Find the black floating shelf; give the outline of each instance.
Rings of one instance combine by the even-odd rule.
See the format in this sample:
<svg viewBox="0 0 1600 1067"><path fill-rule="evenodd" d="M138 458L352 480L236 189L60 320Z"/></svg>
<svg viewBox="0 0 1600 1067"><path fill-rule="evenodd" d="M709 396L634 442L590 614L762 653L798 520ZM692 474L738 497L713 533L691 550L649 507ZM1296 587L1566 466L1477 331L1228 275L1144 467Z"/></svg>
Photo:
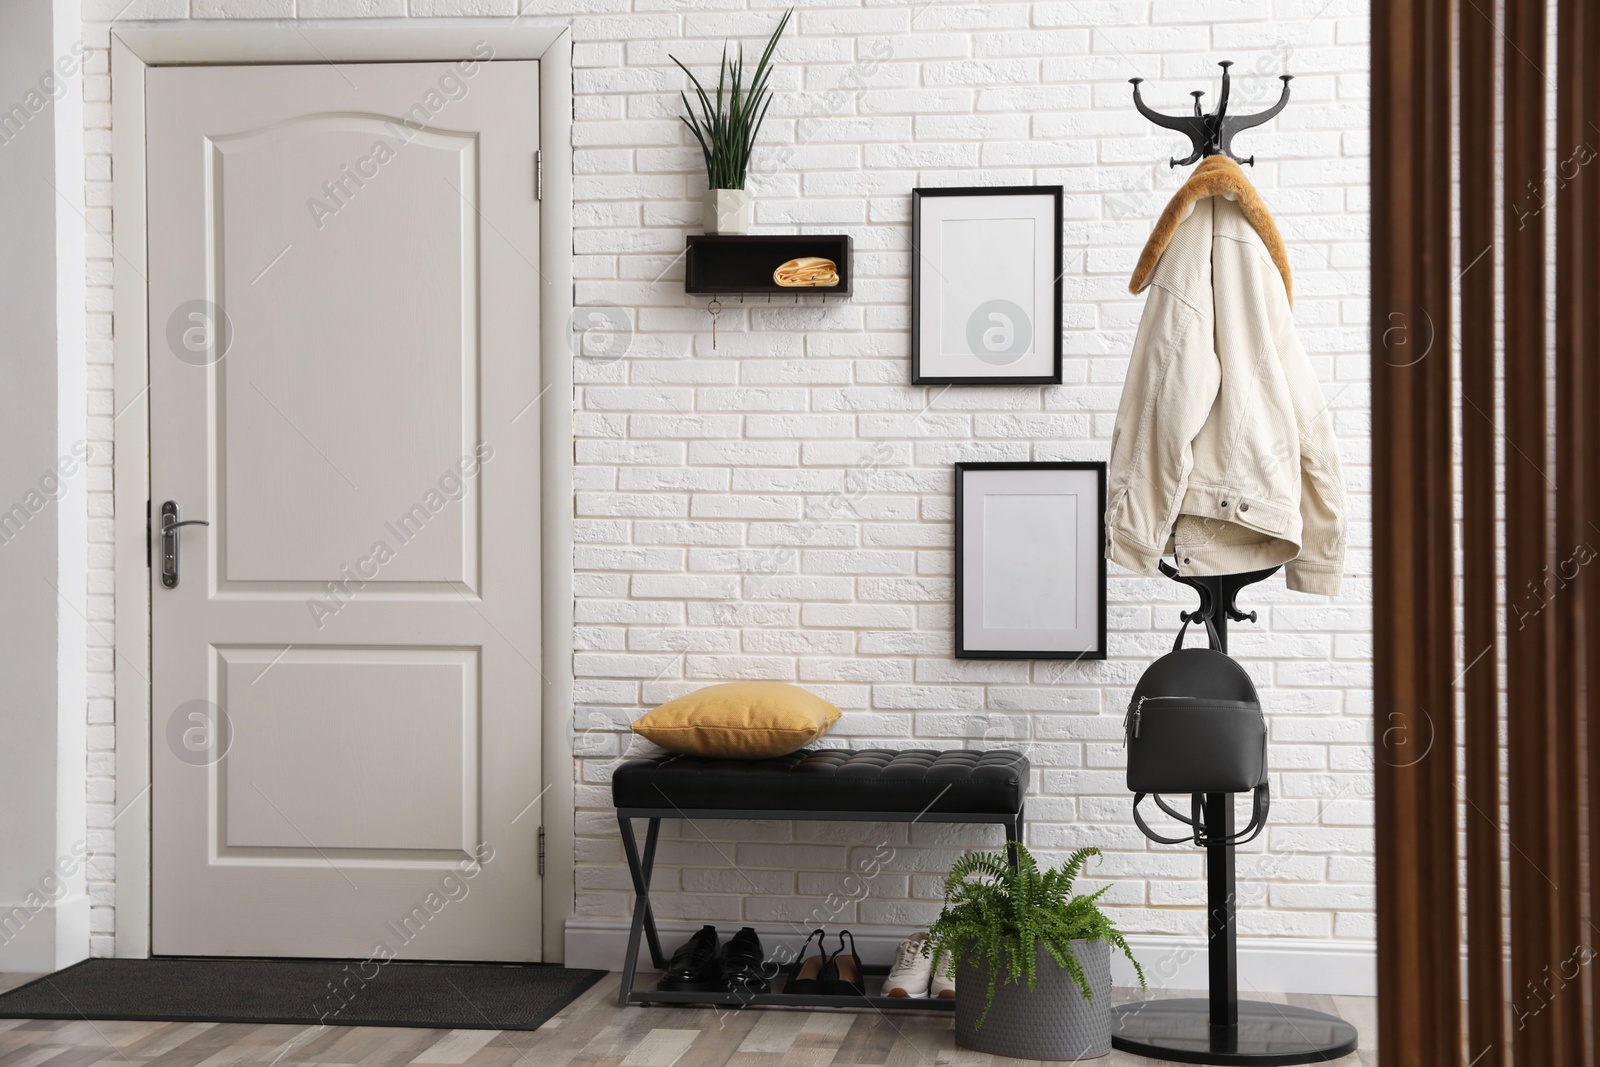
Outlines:
<svg viewBox="0 0 1600 1067"><path fill-rule="evenodd" d="M712 296L765 294L850 297L852 290L851 239L849 235L692 235L687 237L685 288L686 293ZM787 287L776 284L771 277L775 269L790 259L813 256L830 259L838 266L840 284L830 287Z"/></svg>

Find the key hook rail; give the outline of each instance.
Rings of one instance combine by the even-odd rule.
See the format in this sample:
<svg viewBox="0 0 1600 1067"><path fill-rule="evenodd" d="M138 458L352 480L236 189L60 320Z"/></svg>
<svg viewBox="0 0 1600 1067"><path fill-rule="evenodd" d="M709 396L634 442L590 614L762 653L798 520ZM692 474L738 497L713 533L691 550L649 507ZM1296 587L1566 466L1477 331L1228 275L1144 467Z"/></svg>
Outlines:
<svg viewBox="0 0 1600 1067"><path fill-rule="evenodd" d="M1180 1063L1239 1065L1282 1065L1327 1062L1347 1055L1357 1048L1357 1032L1346 1020L1310 1009L1238 998L1235 849L1230 843L1206 845L1208 998L1141 999L1114 1008L1113 1045L1118 1050ZM1168 578L1194 589L1201 599L1197 609L1180 614L1186 622L1212 621L1221 652L1228 649L1228 622L1256 622L1258 613L1240 611L1236 601L1240 590L1274 575L1279 567L1232 575L1191 577L1163 560L1158 566ZM1202 808L1206 839L1213 841L1231 840L1236 826L1232 794L1205 794Z"/></svg>
<svg viewBox="0 0 1600 1067"><path fill-rule="evenodd" d="M1255 156L1243 159L1233 154L1231 147L1233 136L1240 131L1264 124L1282 111L1289 100L1291 75L1279 76L1283 84L1279 100L1265 111L1252 115L1228 115L1231 61L1220 61L1218 65L1222 67L1222 89L1216 110L1210 114L1203 114L1201 108L1202 91L1193 91L1194 110L1191 116L1168 116L1153 110L1142 99L1140 85L1144 78L1131 78L1134 104L1141 114L1156 125L1184 133L1191 141L1193 151L1185 159L1169 159L1171 167L1189 165L1209 156L1223 155L1241 164L1254 165Z"/></svg>

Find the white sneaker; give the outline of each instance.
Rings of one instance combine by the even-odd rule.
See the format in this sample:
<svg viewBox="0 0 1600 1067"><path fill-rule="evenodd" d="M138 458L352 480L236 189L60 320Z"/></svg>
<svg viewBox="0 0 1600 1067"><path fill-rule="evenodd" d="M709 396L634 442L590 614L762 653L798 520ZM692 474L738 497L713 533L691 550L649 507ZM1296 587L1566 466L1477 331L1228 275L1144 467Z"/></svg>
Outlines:
<svg viewBox="0 0 1600 1067"><path fill-rule="evenodd" d="M927 935L924 931L900 943L897 947L893 966L884 984L884 994L890 997L903 998L924 998L928 997L932 970L932 960L922 954L922 948Z"/></svg>
<svg viewBox="0 0 1600 1067"><path fill-rule="evenodd" d="M941 973L931 976L930 994L933 998L942 999L953 999L955 995L955 980L953 970L953 959L947 955L941 962ZM931 969L931 959L928 963Z"/></svg>

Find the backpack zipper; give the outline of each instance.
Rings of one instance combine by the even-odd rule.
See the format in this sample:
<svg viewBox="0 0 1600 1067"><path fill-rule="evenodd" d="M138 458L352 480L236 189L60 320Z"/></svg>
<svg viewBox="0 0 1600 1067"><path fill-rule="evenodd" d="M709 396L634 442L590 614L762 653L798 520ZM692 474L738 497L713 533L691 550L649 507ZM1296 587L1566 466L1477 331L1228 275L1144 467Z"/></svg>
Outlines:
<svg viewBox="0 0 1600 1067"><path fill-rule="evenodd" d="M1148 698L1147 696L1141 696L1136 704L1131 705L1124 719L1124 746L1125 748L1130 731L1133 738L1138 738L1141 714L1143 705Z"/></svg>

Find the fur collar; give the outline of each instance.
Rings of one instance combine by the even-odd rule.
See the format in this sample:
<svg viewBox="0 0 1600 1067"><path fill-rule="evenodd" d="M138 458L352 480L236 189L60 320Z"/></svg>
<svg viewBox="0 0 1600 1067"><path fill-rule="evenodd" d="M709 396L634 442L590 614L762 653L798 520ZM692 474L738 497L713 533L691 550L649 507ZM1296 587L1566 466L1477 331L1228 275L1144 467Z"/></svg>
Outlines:
<svg viewBox="0 0 1600 1067"><path fill-rule="evenodd" d="M1250 183L1239 165L1226 156L1214 155L1204 159L1165 208L1140 256L1130 283L1130 292L1140 293L1147 287L1154 269L1179 225L1188 217L1193 204L1208 197L1232 194L1247 219L1262 239L1271 258L1280 271L1292 306L1293 294L1291 275L1285 245L1263 201Z"/></svg>

